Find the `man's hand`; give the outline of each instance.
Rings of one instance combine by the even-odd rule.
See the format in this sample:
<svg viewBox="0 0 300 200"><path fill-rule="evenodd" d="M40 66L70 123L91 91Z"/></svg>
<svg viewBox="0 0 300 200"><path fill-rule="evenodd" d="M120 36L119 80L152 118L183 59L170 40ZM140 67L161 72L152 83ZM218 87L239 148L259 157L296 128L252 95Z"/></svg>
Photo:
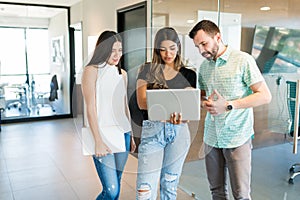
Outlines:
<svg viewBox="0 0 300 200"><path fill-rule="evenodd" d="M217 90L214 90L208 98L208 100L204 102L203 106L211 115L216 116L224 113L225 111L226 113L226 102L227 102L224 97L219 94Z"/></svg>

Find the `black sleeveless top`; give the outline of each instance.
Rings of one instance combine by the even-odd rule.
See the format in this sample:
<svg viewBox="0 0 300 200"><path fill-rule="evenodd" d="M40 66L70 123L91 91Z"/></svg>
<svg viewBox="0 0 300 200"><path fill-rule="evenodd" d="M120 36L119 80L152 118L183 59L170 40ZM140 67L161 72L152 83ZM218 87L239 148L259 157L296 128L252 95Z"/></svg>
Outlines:
<svg viewBox="0 0 300 200"><path fill-rule="evenodd" d="M196 73L194 70L186 68L187 67L182 67L179 69L179 73L173 78L169 80L166 80L166 83L168 87L168 89L183 89L189 87L197 88L196 87ZM144 67L142 71L139 72L137 79L141 79L147 81L147 74L149 73L150 69L150 65L148 65ZM148 115L147 110L141 110L143 114L143 120L147 120L148 119ZM147 89L157 89L159 88L153 88L153 84L149 83L148 82Z"/></svg>

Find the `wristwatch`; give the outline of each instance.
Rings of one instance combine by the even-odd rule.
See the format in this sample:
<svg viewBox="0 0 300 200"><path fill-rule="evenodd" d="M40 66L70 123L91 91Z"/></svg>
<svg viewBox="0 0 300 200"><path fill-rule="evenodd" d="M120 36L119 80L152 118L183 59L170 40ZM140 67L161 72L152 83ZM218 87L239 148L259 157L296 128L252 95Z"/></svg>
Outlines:
<svg viewBox="0 0 300 200"><path fill-rule="evenodd" d="M226 107L226 111L230 111L234 108L233 107L229 102Z"/></svg>

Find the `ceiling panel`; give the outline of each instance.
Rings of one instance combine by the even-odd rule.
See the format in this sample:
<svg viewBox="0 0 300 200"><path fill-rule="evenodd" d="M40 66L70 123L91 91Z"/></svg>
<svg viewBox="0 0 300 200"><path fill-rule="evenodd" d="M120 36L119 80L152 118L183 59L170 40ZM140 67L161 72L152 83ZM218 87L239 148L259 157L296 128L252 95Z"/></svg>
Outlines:
<svg viewBox="0 0 300 200"><path fill-rule="evenodd" d="M0 4L0 17L8 17L35 18L51 18L62 12L62 9L60 8L43 7L37 6L28 6L18 5L4 4Z"/></svg>
<svg viewBox="0 0 300 200"><path fill-rule="evenodd" d="M11 0L4 0L6 1L1 1L2 4L2 2L17 3L34 4L50 5L65 6L71 6L81 1L82 0L17 0L19 1Z"/></svg>

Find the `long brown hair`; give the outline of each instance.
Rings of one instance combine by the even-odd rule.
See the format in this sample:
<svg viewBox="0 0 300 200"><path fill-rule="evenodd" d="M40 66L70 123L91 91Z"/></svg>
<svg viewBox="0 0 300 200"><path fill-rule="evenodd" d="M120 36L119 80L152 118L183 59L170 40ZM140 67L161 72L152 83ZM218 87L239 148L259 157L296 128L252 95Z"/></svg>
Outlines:
<svg viewBox="0 0 300 200"><path fill-rule="evenodd" d="M112 49L115 42L122 42L120 35L113 31L109 31L107 30L100 34L96 43L95 49L92 57L90 61L87 65L98 65L107 62L110 57L112 53ZM117 64L119 74L121 74L121 70L120 63Z"/></svg>
<svg viewBox="0 0 300 200"><path fill-rule="evenodd" d="M150 69L148 74L147 75L148 82L152 83L153 84L159 85L160 88L168 88L163 72L163 70L165 66L165 64L160 54L161 44L163 41L168 40L172 41L176 44L178 49L176 57L174 61L175 70L179 70L183 65L181 57L181 43L178 36L177 32L171 27L165 27L163 28L162 28L157 32L154 40L154 44L153 55L151 64L147 62L143 67L142 65L141 70L146 66L150 65Z"/></svg>

